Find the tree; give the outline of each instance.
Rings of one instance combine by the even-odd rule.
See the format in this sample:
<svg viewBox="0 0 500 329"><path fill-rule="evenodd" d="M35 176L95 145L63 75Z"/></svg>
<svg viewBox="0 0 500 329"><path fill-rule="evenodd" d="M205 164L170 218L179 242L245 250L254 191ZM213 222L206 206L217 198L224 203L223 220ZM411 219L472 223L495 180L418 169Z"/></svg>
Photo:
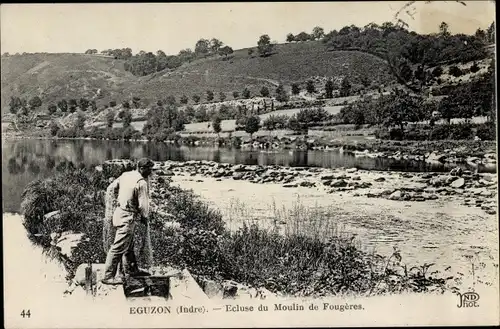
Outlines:
<svg viewBox="0 0 500 329"><path fill-rule="evenodd" d="M334 87L333 80L329 78L325 84L325 90L326 98L333 98L333 93Z"/></svg>
<svg viewBox="0 0 500 329"><path fill-rule="evenodd" d="M140 108L141 104L141 98L134 96L132 99L133 104L134 108Z"/></svg>
<svg viewBox="0 0 500 329"><path fill-rule="evenodd" d="M186 122L191 122L195 116L196 113L193 107L191 106L187 106L185 110L185 116Z"/></svg>
<svg viewBox="0 0 500 329"><path fill-rule="evenodd" d="M386 113L384 123L387 126L398 126L403 132L404 122L414 122L423 119L421 115L421 111L423 107L417 100L417 98L402 90L396 89L390 96L386 98Z"/></svg>
<svg viewBox="0 0 500 329"><path fill-rule="evenodd" d="M165 101L166 104L171 105L175 105L176 103L176 101L175 96L171 95L167 96L167 97Z"/></svg>
<svg viewBox="0 0 500 329"><path fill-rule="evenodd" d="M433 75L431 76L437 77L441 76L443 74L443 70L441 66L438 66L434 68L431 73Z"/></svg>
<svg viewBox="0 0 500 329"><path fill-rule="evenodd" d="M250 135L251 140L253 135L253 134L259 130L260 118L261 117L255 116L251 116L247 118L245 124L245 132L249 133Z"/></svg>
<svg viewBox="0 0 500 329"><path fill-rule="evenodd" d="M455 77L459 77L463 74L462 70L455 65L454 65L449 68L449 74Z"/></svg>
<svg viewBox="0 0 500 329"><path fill-rule="evenodd" d="M90 104L92 111L96 111L97 109L97 105L95 100L91 100L93 101L90 101Z"/></svg>
<svg viewBox="0 0 500 329"><path fill-rule="evenodd" d="M58 105L58 107L63 113L67 112L68 108L68 104L66 100L64 99L60 101L59 100L57 107Z"/></svg>
<svg viewBox="0 0 500 329"><path fill-rule="evenodd" d="M295 38L293 34L292 33L288 33L290 34L287 34L286 38L286 42L291 42L295 41Z"/></svg>
<svg viewBox="0 0 500 329"><path fill-rule="evenodd" d="M475 73L479 71L480 69L476 62L474 62L470 69L471 73Z"/></svg>
<svg viewBox="0 0 500 329"><path fill-rule="evenodd" d="M341 83L340 90L340 96L342 97L346 97L350 95L351 85L347 77L344 77Z"/></svg>
<svg viewBox="0 0 500 329"><path fill-rule="evenodd" d="M187 104L188 102L188 97L186 95L182 95L180 99L180 103L183 104Z"/></svg>
<svg viewBox="0 0 500 329"><path fill-rule="evenodd" d="M34 97L30 99L29 104L30 108L34 109L38 108L42 105L42 101L39 96L34 96Z"/></svg>
<svg viewBox="0 0 500 329"><path fill-rule="evenodd" d="M324 37L325 33L324 34L324 29L321 27L317 26L315 27L314 27L312 32L311 37L313 40L318 40Z"/></svg>
<svg viewBox="0 0 500 329"><path fill-rule="evenodd" d="M291 85L292 89L292 94L294 95L298 95L300 92L300 88L299 84L295 83L294 83Z"/></svg>
<svg viewBox="0 0 500 329"><path fill-rule="evenodd" d="M50 114L54 114L57 110L57 106L53 105L55 104L50 104L47 108L48 113Z"/></svg>
<svg viewBox="0 0 500 329"><path fill-rule="evenodd" d="M495 22L492 22L490 26L488 28L486 32L487 36L487 41L490 43L494 43L495 41Z"/></svg>
<svg viewBox="0 0 500 329"><path fill-rule="evenodd" d="M315 93L316 92L315 88L314 83L312 80L308 80L306 83L306 88L307 92L311 94L311 93Z"/></svg>
<svg viewBox="0 0 500 329"><path fill-rule="evenodd" d="M233 53L233 49L232 48L228 46L224 46L218 50L219 55L224 56L227 60L228 55L232 54Z"/></svg>
<svg viewBox="0 0 500 329"><path fill-rule="evenodd" d="M156 71L158 72L163 70L167 68L168 66L168 58L165 53L161 50L158 50L156 56Z"/></svg>
<svg viewBox="0 0 500 329"><path fill-rule="evenodd" d="M475 37L484 42L487 42L487 35L485 31L480 28L478 28L475 33Z"/></svg>
<svg viewBox="0 0 500 329"><path fill-rule="evenodd" d="M206 93L206 98L208 102L209 100L209 102L213 100L214 99L214 95L213 91L209 90L207 90Z"/></svg>
<svg viewBox="0 0 500 329"><path fill-rule="evenodd" d="M200 96L198 95L193 95L192 98L193 100L196 104L199 103L200 99Z"/></svg>
<svg viewBox="0 0 500 329"><path fill-rule="evenodd" d="M402 79L407 82L410 81L413 75L413 72L408 62L406 61L404 61L400 64L399 69L399 73Z"/></svg>
<svg viewBox="0 0 500 329"><path fill-rule="evenodd" d="M16 114L18 111L22 106L22 102L20 98L18 97L11 96L11 98L9 104L9 109L11 113Z"/></svg>
<svg viewBox="0 0 500 329"><path fill-rule="evenodd" d="M219 116L215 116L212 121L212 127L215 133L217 133L218 137L220 137L219 135L221 131L221 120Z"/></svg>
<svg viewBox="0 0 500 329"><path fill-rule="evenodd" d="M261 36L260 37L257 44L258 46L258 51L260 55L260 56L264 57L269 56L272 52L274 48L274 46L271 42L271 41L270 37L266 34Z"/></svg>
<svg viewBox="0 0 500 329"><path fill-rule="evenodd" d="M300 32L299 34L295 36L295 40L300 42L304 42L310 40L311 38L311 37L308 33L304 32Z"/></svg>
<svg viewBox="0 0 500 329"><path fill-rule="evenodd" d="M106 117L106 124L108 128L112 128L114 123L114 112L110 110L110 111L107 112Z"/></svg>
<svg viewBox="0 0 500 329"><path fill-rule="evenodd" d="M447 23L446 22L442 22L439 26L439 30L441 35L444 36L448 36L450 35L449 31L449 27Z"/></svg>
<svg viewBox="0 0 500 329"><path fill-rule="evenodd" d="M80 110L85 111L87 110L89 105L89 101L88 100L84 98L80 98L79 102L78 100L78 105L80 109Z"/></svg>
<svg viewBox="0 0 500 329"><path fill-rule="evenodd" d="M85 122L85 116L83 112L81 111L79 111L77 115L77 121L76 119L75 129L79 131L83 131L84 130Z"/></svg>
<svg viewBox="0 0 500 329"><path fill-rule="evenodd" d="M248 51L248 55L251 56L252 56L254 51L253 48L249 48Z"/></svg>
<svg viewBox="0 0 500 329"><path fill-rule="evenodd" d="M263 98L264 97L268 97L270 94L269 89L265 86L263 86L260 91L260 92Z"/></svg>
<svg viewBox="0 0 500 329"><path fill-rule="evenodd" d="M73 113L75 112L77 107L77 103L76 99L70 99L69 103L68 104L69 110L72 114Z"/></svg>
<svg viewBox="0 0 500 329"><path fill-rule="evenodd" d="M268 118L263 121L263 127L265 127L265 129L270 131L278 129L285 129L287 124L288 118L288 116L284 115L270 115Z"/></svg>
<svg viewBox="0 0 500 329"><path fill-rule="evenodd" d="M56 136L60 129L59 125L53 120L52 120L49 125L49 129L51 134L51 136Z"/></svg>
<svg viewBox="0 0 500 329"><path fill-rule="evenodd" d="M128 128L131 126L132 119L132 115L129 109L126 109L122 111L123 128L127 129Z"/></svg>
<svg viewBox="0 0 500 329"><path fill-rule="evenodd" d="M288 100L288 96L285 90L283 85L281 84L279 84L276 90L276 100L280 102L287 102Z"/></svg>
<svg viewBox="0 0 500 329"><path fill-rule="evenodd" d="M195 46L195 54L198 55L204 56L208 54L209 52L210 43L209 40L205 39L201 39L199 40L198 40Z"/></svg>
<svg viewBox="0 0 500 329"><path fill-rule="evenodd" d="M225 93L221 91L219 94L219 99L222 103L226 98L226 97Z"/></svg>
<svg viewBox="0 0 500 329"><path fill-rule="evenodd" d="M232 94L234 99L238 99L239 97L239 92L235 91L234 90Z"/></svg>
<svg viewBox="0 0 500 329"><path fill-rule="evenodd" d="M223 42L215 38L212 38L210 42L210 49L213 54L217 54L223 45Z"/></svg>
<svg viewBox="0 0 500 329"><path fill-rule="evenodd" d="M180 51L179 50L178 58L179 58L181 62L191 62L191 60L193 60L195 56L195 54L191 49L187 48Z"/></svg>
<svg viewBox="0 0 500 329"><path fill-rule="evenodd" d="M242 95L245 99L249 99L251 95L251 94L248 88L245 87L242 93Z"/></svg>
<svg viewBox="0 0 500 329"><path fill-rule="evenodd" d="M199 106L195 112L195 118L197 122L204 122L209 120L206 108L203 104L202 106Z"/></svg>

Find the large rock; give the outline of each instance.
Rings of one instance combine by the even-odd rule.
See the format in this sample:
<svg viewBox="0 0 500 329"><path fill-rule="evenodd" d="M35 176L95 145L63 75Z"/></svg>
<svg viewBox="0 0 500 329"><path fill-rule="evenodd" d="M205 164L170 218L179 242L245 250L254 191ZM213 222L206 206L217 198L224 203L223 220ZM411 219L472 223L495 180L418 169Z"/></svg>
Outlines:
<svg viewBox="0 0 500 329"><path fill-rule="evenodd" d="M463 178L459 178L457 179L450 184L451 187L456 188L460 188L464 187L465 183L465 180Z"/></svg>
<svg viewBox="0 0 500 329"><path fill-rule="evenodd" d="M446 159L446 155L437 153L435 150L434 152L430 153L426 158L426 162L431 162L431 163L435 162L439 162L442 163Z"/></svg>
<svg viewBox="0 0 500 329"><path fill-rule="evenodd" d="M389 197L390 200L402 200L403 198L403 192L398 190L398 191L393 192Z"/></svg>
<svg viewBox="0 0 500 329"><path fill-rule="evenodd" d="M438 187L446 185L447 181L447 180L449 176L444 175L440 175L435 177L434 177L430 180L429 184L435 187Z"/></svg>
<svg viewBox="0 0 500 329"><path fill-rule="evenodd" d="M331 183L330 186L333 187L345 187L349 184L344 180L342 179Z"/></svg>
<svg viewBox="0 0 500 329"><path fill-rule="evenodd" d="M246 173L240 172L234 172L232 176L234 180L240 180L244 178L245 174Z"/></svg>
<svg viewBox="0 0 500 329"><path fill-rule="evenodd" d="M313 182L307 181L303 181L298 184L302 187L314 187L315 185L315 183Z"/></svg>
<svg viewBox="0 0 500 329"><path fill-rule="evenodd" d="M336 177L332 174L324 174L320 176L320 179L323 180L330 181L334 179Z"/></svg>
<svg viewBox="0 0 500 329"><path fill-rule="evenodd" d="M242 164L237 164L239 165L235 165L230 169L234 172L243 172L247 171L247 170L246 166Z"/></svg>

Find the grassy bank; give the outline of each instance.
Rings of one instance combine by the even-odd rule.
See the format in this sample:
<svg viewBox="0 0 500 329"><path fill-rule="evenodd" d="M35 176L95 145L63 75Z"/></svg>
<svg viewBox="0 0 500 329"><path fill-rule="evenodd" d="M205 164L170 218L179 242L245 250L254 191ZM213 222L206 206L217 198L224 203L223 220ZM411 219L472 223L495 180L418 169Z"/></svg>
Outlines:
<svg viewBox="0 0 500 329"><path fill-rule="evenodd" d="M294 223L288 231L279 233L275 227L267 230L249 224L235 231L227 230L220 212L211 208L190 191L171 186L165 177L154 175L152 182L152 201L154 208L172 213L180 225L180 229L174 229L160 212L153 212L151 217L152 237L155 265L164 266L185 267L201 282L208 279L218 282L230 280L256 287L264 287L275 293L298 296L318 296L344 294L377 294L405 292L443 291L449 288L446 279L427 276L427 267L409 269L401 263L401 257L397 250L388 258L361 252L352 238L342 235L334 228L325 228L321 213L309 210L300 206L289 212L275 210L276 223L285 218ZM62 171L51 179L35 181L28 186L23 195L24 225L32 241L63 261L68 271L68 280L72 277L77 266L87 262L103 262L105 256L103 244L104 191L110 175L116 176L121 171L105 170L101 173L81 169ZM51 234L68 231L85 233L85 237L74 251L72 257L64 257L51 246ZM60 209L61 215L44 221L44 214Z"/></svg>

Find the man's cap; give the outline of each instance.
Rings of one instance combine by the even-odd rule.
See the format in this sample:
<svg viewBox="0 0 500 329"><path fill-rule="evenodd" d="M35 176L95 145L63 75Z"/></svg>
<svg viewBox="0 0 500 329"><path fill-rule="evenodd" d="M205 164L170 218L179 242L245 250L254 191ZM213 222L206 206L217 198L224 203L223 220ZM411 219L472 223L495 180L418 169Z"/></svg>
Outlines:
<svg viewBox="0 0 500 329"><path fill-rule="evenodd" d="M154 163L151 159L147 158L142 158L138 161L137 166L140 168L150 168L154 167Z"/></svg>

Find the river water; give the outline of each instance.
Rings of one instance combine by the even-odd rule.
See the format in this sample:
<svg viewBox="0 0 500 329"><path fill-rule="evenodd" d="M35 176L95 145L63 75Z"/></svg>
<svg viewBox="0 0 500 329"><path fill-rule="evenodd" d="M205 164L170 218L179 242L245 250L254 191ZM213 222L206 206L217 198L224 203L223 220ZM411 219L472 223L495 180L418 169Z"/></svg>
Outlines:
<svg viewBox="0 0 500 329"><path fill-rule="evenodd" d="M297 167L313 167L336 168L341 167L371 170L412 171L449 171L449 167L442 164L432 164L421 162L379 158L359 157L334 151L304 151L286 150L274 151L252 150L243 150L208 147L177 147L160 143L88 140L2 140L2 173L3 211L18 212L21 193L25 186L34 179L48 177L56 171L59 164L63 162L70 162L77 166L91 167L100 164L105 160L119 158L133 158L148 157L157 161L173 160L175 161L204 160L236 164L259 165L276 165Z"/></svg>
<svg viewBox="0 0 500 329"><path fill-rule="evenodd" d="M450 169L442 165L434 166L421 162L399 161L392 159L362 158L330 151L287 151L272 152L235 150L204 147L175 147L156 143L83 140L2 140L2 190L3 212L19 212L22 191L32 180L51 176L60 164L70 162L76 167L82 166L91 167L99 164L108 159L149 157L157 161L173 160L177 161L208 160L235 164L296 166L305 167L355 167L366 170L397 171L446 171ZM363 245L380 249L380 245L389 247L397 242L413 261L435 262L446 265L445 260L466 272L468 260L463 261L464 255L479 253L480 259L477 264L488 264L487 277L491 279L498 271L497 253L498 229L494 218L481 213L479 209L468 209L455 202L407 205L402 203L368 201L363 199L337 198L332 194L327 197L319 195L309 196L312 202L324 201L357 216L346 216L355 218L348 223L362 240ZM222 182L201 184L189 180L182 183L207 199L212 201L219 207L227 206L230 191L238 189ZM268 186L253 184L255 188L266 189L261 191L241 186L238 195L248 202L250 208L255 209L265 206L271 191L280 200L291 200L290 208L293 204L294 196L286 198L280 186ZM240 184L236 181L230 180L226 183ZM308 199L308 195L303 195L304 202ZM492 270L488 269L492 266L497 266ZM384 254L391 253L389 249Z"/></svg>

